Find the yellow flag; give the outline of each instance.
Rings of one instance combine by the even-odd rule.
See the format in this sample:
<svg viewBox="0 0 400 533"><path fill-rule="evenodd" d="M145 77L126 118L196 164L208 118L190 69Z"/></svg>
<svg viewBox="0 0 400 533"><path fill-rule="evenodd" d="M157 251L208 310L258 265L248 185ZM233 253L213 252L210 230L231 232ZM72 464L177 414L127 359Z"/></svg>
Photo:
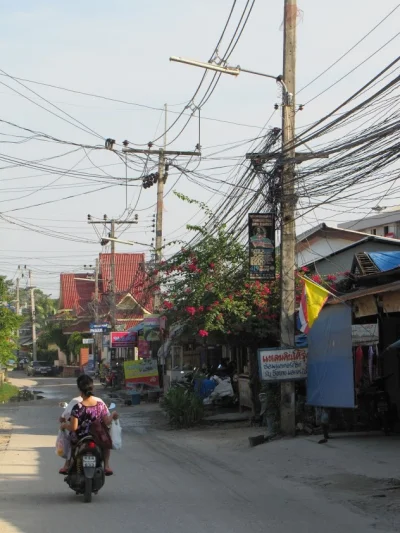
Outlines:
<svg viewBox="0 0 400 533"><path fill-rule="evenodd" d="M323 287L312 281L306 278L302 278L304 282L304 290L300 305L300 321L302 325L301 330L305 332L310 329L317 318L328 298L330 292Z"/></svg>

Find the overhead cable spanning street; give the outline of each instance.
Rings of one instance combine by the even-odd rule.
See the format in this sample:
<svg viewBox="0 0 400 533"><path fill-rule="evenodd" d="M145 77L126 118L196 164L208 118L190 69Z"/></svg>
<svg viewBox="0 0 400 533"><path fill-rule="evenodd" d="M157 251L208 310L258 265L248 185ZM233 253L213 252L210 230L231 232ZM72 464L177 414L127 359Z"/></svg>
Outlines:
<svg viewBox="0 0 400 533"><path fill-rule="evenodd" d="M400 3L338 0L332 6L320 1L262 0L115 2L46 2L32 1L0 5L3 53L0 62L0 243L0 533L136 532L141 533L359 533L400 531L400 184L399 180L400 78Z"/></svg>

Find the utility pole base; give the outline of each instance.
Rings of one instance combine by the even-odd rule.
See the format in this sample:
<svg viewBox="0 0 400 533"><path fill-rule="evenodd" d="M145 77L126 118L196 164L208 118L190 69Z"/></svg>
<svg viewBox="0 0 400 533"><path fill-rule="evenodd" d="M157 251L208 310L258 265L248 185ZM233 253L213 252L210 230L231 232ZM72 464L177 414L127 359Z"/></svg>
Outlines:
<svg viewBox="0 0 400 533"><path fill-rule="evenodd" d="M281 432L285 435L294 437L296 432L295 431L295 382L283 382L281 385L281 412L280 410L281 418Z"/></svg>

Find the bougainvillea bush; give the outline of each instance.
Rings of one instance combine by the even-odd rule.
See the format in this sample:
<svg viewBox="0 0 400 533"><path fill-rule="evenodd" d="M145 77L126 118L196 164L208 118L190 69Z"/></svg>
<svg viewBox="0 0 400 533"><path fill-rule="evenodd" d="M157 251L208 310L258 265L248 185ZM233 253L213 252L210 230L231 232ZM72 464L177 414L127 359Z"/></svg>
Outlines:
<svg viewBox="0 0 400 533"><path fill-rule="evenodd" d="M150 274L153 280L157 278L162 297L161 312L166 315L168 324L182 323L191 334L206 338L210 335L227 338L231 337L248 342L248 338L272 338L277 340L279 336L279 273L275 280L267 282L249 281L248 252L247 243L239 242L223 224L216 227L212 225L213 214L205 205L178 194L182 200L197 204L206 213L206 222L201 226L187 226L195 237L190 244L184 244L179 252L168 261L164 261ZM317 276L311 276L314 281L334 289L335 276L328 276L324 279ZM300 301L303 283L301 277L296 277L296 301ZM306 267L300 273L307 274Z"/></svg>

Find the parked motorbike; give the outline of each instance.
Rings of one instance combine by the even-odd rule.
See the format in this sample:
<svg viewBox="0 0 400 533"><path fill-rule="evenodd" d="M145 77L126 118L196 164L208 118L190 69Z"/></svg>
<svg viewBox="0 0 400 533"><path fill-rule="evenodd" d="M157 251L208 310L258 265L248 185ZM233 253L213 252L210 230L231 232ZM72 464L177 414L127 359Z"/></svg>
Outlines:
<svg viewBox="0 0 400 533"><path fill-rule="evenodd" d="M100 381L104 386L106 388L110 388L114 390L120 389L122 387L124 379L123 368L119 366L117 366L111 369L110 369L105 373L104 378L104 382L101 378Z"/></svg>
<svg viewBox="0 0 400 533"><path fill-rule="evenodd" d="M193 371L188 372L182 371L181 370L181 375L179 379L173 381L171 385L174 388L182 388L186 390L193 391L194 389L195 375Z"/></svg>
<svg viewBox="0 0 400 533"><path fill-rule="evenodd" d="M73 491L78 495L83 494L85 503L91 502L93 493L97 494L99 490L103 487L105 481L104 458L102 449L96 443L92 436L88 435L79 441L74 448L68 473L64 480ZM110 412L117 406L112 402L109 408ZM63 408L67 407L66 403Z"/></svg>

